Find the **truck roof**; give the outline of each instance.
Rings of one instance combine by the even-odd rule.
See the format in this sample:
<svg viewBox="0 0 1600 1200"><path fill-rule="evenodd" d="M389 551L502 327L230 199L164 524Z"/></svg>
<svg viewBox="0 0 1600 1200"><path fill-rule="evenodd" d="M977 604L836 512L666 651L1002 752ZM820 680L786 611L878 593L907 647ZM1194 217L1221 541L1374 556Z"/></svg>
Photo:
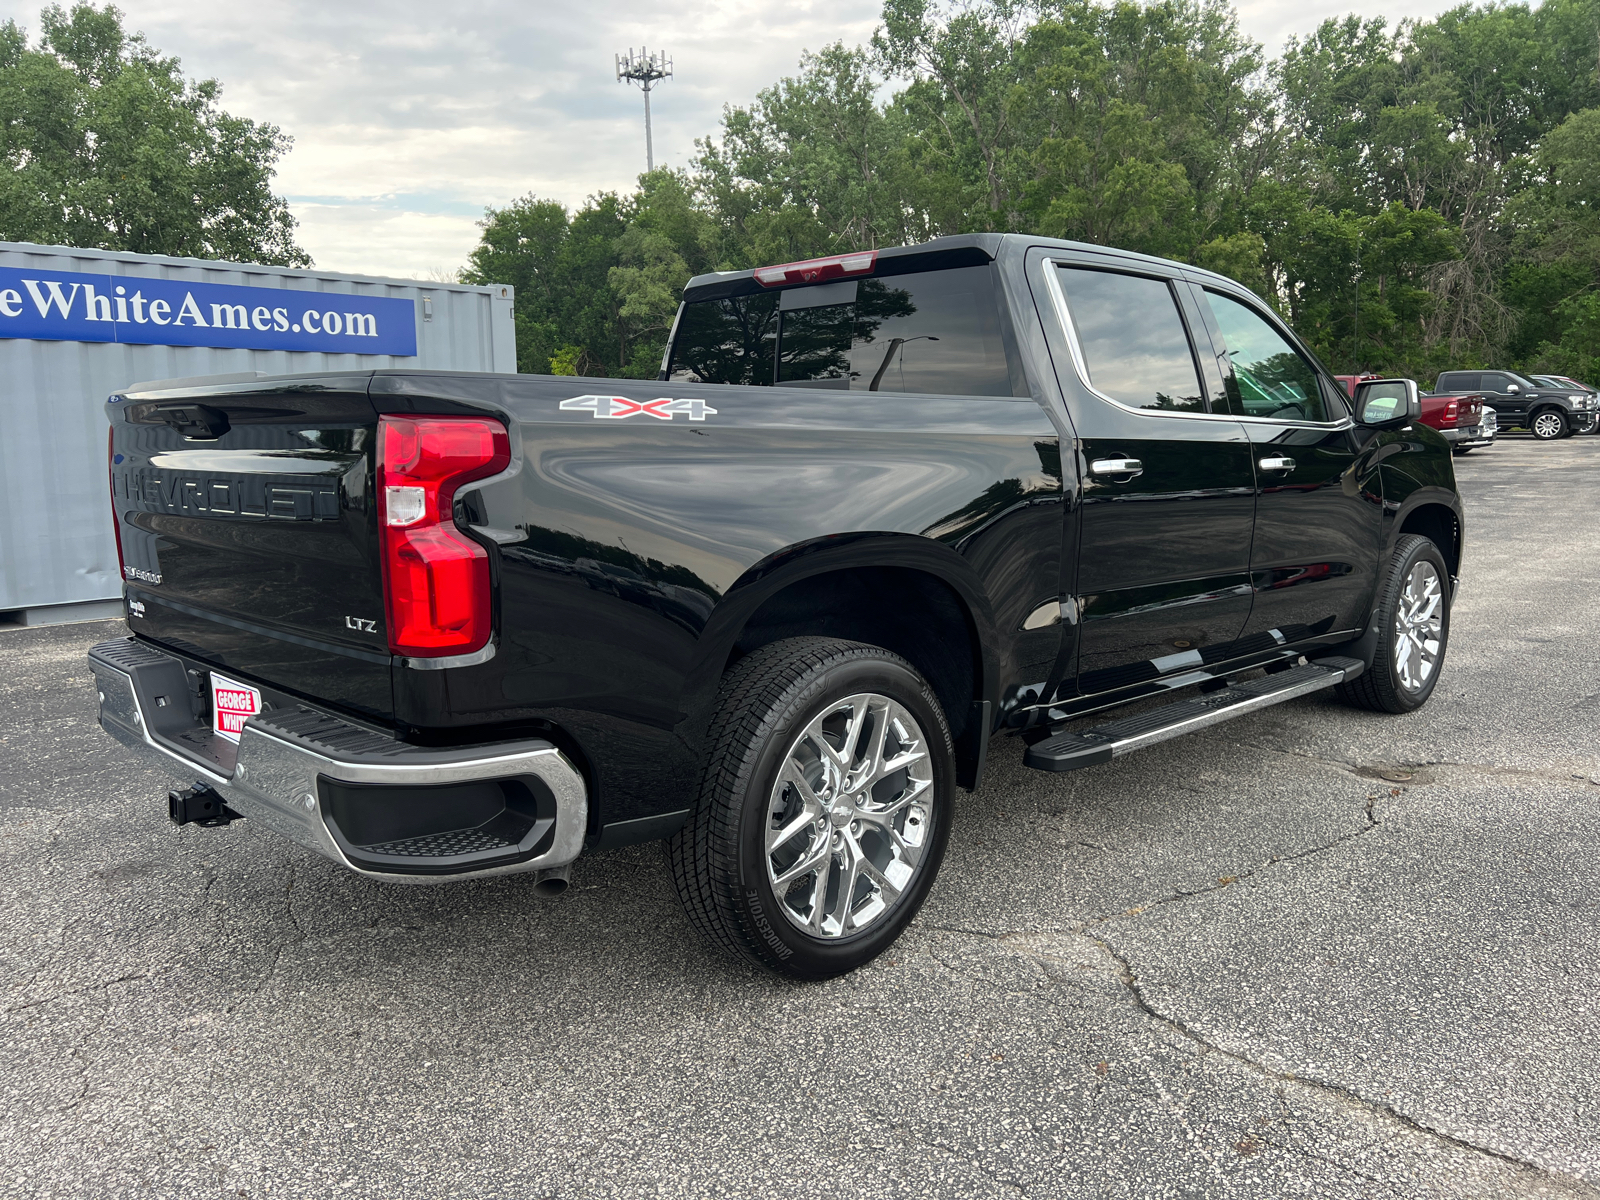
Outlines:
<svg viewBox="0 0 1600 1200"><path fill-rule="evenodd" d="M1113 247L1013 233L976 233L942 237L913 245L881 248L875 251L875 262L871 270L859 272L859 277L883 277L951 267L983 265L998 258L1003 248L1040 246L1076 250L1158 266L1165 271L1178 270L1237 289L1237 282L1199 267ZM760 267L745 270L707 273L693 277L684 288L684 301L699 301L778 290L757 280L756 273L770 268ZM808 283L793 283L779 286L812 286Z"/></svg>

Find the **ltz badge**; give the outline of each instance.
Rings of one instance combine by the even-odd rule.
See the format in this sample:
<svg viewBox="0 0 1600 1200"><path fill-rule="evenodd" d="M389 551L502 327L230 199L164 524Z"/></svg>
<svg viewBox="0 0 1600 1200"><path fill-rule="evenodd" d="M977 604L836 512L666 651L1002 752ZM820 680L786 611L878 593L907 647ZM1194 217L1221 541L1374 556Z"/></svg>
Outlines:
<svg viewBox="0 0 1600 1200"><path fill-rule="evenodd" d="M702 399L677 399L666 397L643 401L616 396L585 395L564 400L558 405L561 410L589 410L596 419L621 419L637 415L646 415L669 421L677 414L685 414L691 422L703 421L709 415L716 415L718 410L711 407Z"/></svg>

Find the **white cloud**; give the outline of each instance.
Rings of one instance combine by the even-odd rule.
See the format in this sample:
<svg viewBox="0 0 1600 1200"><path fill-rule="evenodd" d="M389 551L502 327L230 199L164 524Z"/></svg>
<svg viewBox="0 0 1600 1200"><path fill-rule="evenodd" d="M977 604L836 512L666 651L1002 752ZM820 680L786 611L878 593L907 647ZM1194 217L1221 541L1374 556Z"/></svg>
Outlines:
<svg viewBox="0 0 1600 1200"><path fill-rule="evenodd" d="M300 222L299 243L311 254L319 267L340 273L419 278L459 269L480 234L473 218L420 211L390 204L353 201L341 203L298 203L293 207Z"/></svg>
<svg viewBox="0 0 1600 1200"><path fill-rule="evenodd" d="M181 58L187 75L221 79L228 110L276 124L296 139L275 183L302 222L301 241L321 265L343 270L417 274L462 263L478 238L475 224L485 205L502 205L530 191L574 206L596 190L628 190L644 167L643 106L639 90L615 81L613 55L644 43L672 54L676 74L653 93L656 163L682 166L692 154L694 139L715 131L724 103L747 104L759 89L794 71L801 53L840 39L852 44L868 39L878 17L876 1L758 3L751 0L633 0L605 6L473 0L446 5L409 0L375 4L328 4L321 0L273 0L249 5L182 0L119 0L127 21L164 52ZM0 13L36 30L38 7L0 0Z"/></svg>
<svg viewBox="0 0 1600 1200"><path fill-rule="evenodd" d="M415 0L331 5L322 0L267 0L249 5L208 0L121 0L127 23L163 51L181 58L188 75L220 79L229 111L276 124L296 139L275 183L302 222L301 241L323 267L359 273L415 275L460 265L476 242L481 211L532 191L574 206L596 190L628 190L645 163L640 91L614 81L613 54L644 43L672 54L676 74L654 93L656 161L682 166L693 153L693 140L716 131L724 104L749 104L758 90L795 71L801 53L837 41L864 43L878 22L878 0L766 0L627 0L605 6L466 0L447 5ZM1290 6L1274 0L1247 0L1239 7L1243 29L1277 54L1284 37L1344 11L1337 3ZM1395 17L1440 12L1446 3L1410 0L1383 9L1369 0L1362 11ZM38 7L0 0L0 13L36 30Z"/></svg>
<svg viewBox="0 0 1600 1200"><path fill-rule="evenodd" d="M1353 12L1364 18L1384 17L1391 29L1405 18L1427 19L1456 6L1459 0L1395 0L1387 3L1378 3L1371 0L1358 4L1342 3L1338 0L1312 0L1308 3L1287 4L1280 0L1234 0L1242 31L1262 44L1270 58L1281 54L1287 39L1292 35L1306 36L1326 19L1344 16Z"/></svg>

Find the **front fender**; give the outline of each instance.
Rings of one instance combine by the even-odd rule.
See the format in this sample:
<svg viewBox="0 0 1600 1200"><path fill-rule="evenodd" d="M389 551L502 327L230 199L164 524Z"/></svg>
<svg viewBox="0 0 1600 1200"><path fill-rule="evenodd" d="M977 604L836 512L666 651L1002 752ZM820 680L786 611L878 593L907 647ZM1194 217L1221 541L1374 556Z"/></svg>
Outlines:
<svg viewBox="0 0 1600 1200"><path fill-rule="evenodd" d="M1456 482L1453 459L1448 441L1437 431L1425 426L1414 425L1407 429L1384 435L1378 458L1385 514L1384 531L1384 554L1387 561L1409 516L1418 509L1431 505L1444 507L1454 515L1458 533L1458 562L1464 536L1464 514Z"/></svg>

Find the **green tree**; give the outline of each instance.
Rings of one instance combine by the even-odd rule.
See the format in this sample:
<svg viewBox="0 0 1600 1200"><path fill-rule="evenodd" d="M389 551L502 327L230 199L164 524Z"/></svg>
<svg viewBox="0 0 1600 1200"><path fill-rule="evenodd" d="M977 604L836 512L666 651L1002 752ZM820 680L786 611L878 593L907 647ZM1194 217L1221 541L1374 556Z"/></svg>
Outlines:
<svg viewBox="0 0 1600 1200"><path fill-rule="evenodd" d="M139 34L125 31L119 9L79 4L67 11L53 5L41 13L41 38L35 46L12 20L0 28L0 239L284 265L310 265L311 259L294 243L295 222L284 201L269 189L275 166L292 142L275 127L230 115L220 107L221 86L216 80L186 80L176 58L164 57Z"/></svg>
<svg viewBox="0 0 1600 1200"><path fill-rule="evenodd" d="M865 51L836 44L817 54L803 54L799 74L762 91L749 108L727 107L720 138L700 140L694 164L699 192L726 229L722 247L729 263L748 265L800 259L842 250L900 243L904 235L888 159L894 147L891 133L874 96L878 84Z"/></svg>
<svg viewBox="0 0 1600 1200"><path fill-rule="evenodd" d="M474 263L480 277L519 284L519 332L535 368L638 375L654 372L683 282L693 275L982 230L1018 231L1123 247L1197 263L1246 283L1286 315L1332 365L1430 377L1444 366L1486 364L1600 371L1592 343L1600 324L1600 0L1465 3L1427 21L1330 19L1292 40L1275 63L1242 34L1225 0L887 0L871 48L827 47L744 106L730 106L685 172L652 172L630 196L596 198L576 214L545 205L551 249L537 250L532 210L493 213Z"/></svg>
<svg viewBox="0 0 1600 1200"><path fill-rule="evenodd" d="M509 283L516 288L515 313L519 369L523 372L624 377L652 377L658 372L667 334L684 285L693 274L715 268L720 244L719 226L698 204L686 175L665 168L641 176L638 190L628 199L602 192L573 213L558 203L530 196L486 212L479 243L462 272L463 283Z"/></svg>
<svg viewBox="0 0 1600 1200"><path fill-rule="evenodd" d="M1544 138L1532 156L1526 184L1510 205L1517 257L1508 273L1507 296L1520 317L1513 347L1533 368L1591 379L1600 377L1600 107L1574 113Z"/></svg>

